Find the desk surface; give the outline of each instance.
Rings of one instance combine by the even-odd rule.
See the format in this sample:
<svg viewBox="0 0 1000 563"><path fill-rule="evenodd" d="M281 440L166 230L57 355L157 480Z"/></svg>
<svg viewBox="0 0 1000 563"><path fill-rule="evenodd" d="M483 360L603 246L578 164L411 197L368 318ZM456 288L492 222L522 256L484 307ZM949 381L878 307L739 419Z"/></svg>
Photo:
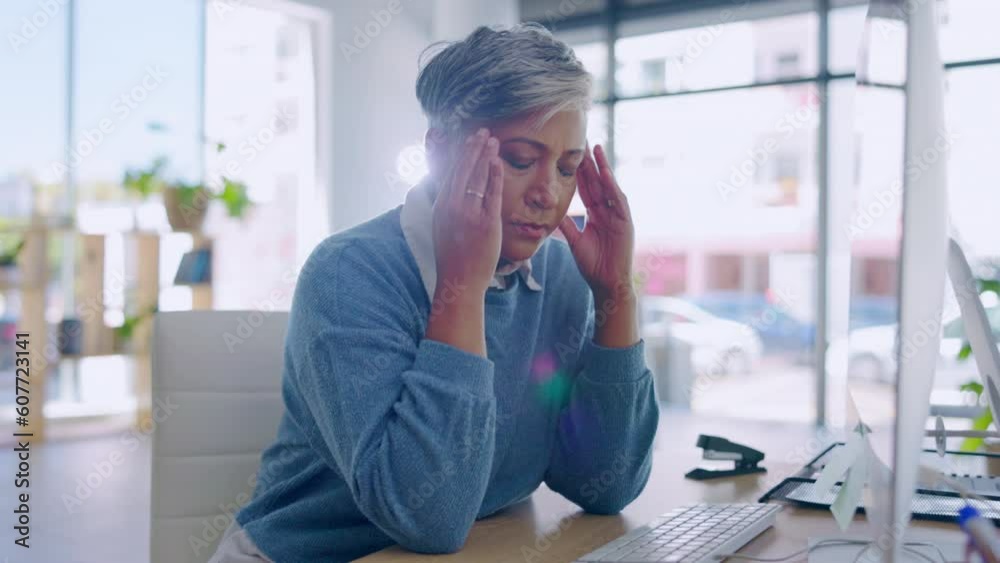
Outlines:
<svg viewBox="0 0 1000 563"><path fill-rule="evenodd" d="M821 452L826 445L823 435L809 425L704 419L680 412L664 410L655 446L652 474L643 493L620 514L612 516L590 515L543 485L529 498L494 515L476 522L463 549L456 554L433 556L412 553L398 547L392 547L358 560L367 563L381 563L431 560L486 563L564 563L589 552L679 505L694 503L754 502L765 492ZM719 435L764 451L768 473L714 481L701 482L684 479L683 474L700 463L701 451L694 446L699 433ZM779 514L777 524L743 549L741 553L764 556L784 555L804 548L810 536L836 535L840 532L828 511L786 508ZM963 541L956 525L917 522L912 525L922 539L933 541ZM865 522L859 517L848 533L864 533Z"/></svg>

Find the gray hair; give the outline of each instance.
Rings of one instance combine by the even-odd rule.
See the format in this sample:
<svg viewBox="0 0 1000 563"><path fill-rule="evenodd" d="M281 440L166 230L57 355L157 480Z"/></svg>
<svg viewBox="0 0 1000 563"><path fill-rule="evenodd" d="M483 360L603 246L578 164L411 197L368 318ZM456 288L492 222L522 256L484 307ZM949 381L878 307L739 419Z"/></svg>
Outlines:
<svg viewBox="0 0 1000 563"><path fill-rule="evenodd" d="M469 122L489 122L535 114L538 126L558 112L568 109L589 109L592 78L570 48L539 24L525 23L506 28L480 26L462 41L436 44L425 50L422 59L430 53L430 59L422 64L416 85L416 94L431 127L439 129L447 136L458 134Z"/></svg>

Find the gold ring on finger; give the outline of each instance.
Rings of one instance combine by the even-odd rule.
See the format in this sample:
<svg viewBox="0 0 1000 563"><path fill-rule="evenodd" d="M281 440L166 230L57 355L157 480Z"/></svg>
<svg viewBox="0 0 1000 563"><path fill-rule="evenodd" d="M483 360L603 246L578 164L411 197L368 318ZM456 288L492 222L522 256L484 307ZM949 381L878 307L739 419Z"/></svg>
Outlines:
<svg viewBox="0 0 1000 563"><path fill-rule="evenodd" d="M474 190L469 189L465 191L466 194L473 195L481 199L485 199L485 194L478 192Z"/></svg>

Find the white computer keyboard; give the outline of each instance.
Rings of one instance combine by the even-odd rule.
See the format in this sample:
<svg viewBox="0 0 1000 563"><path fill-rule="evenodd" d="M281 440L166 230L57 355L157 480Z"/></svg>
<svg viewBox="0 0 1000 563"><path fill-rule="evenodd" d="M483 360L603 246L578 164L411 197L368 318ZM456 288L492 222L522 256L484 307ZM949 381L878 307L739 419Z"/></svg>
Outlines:
<svg viewBox="0 0 1000 563"><path fill-rule="evenodd" d="M678 508L578 559L577 563L602 563L607 562L630 563L664 562L677 563L696 563L718 561L717 555L733 553L774 524L776 514L782 508L778 505L756 504L700 504Z"/></svg>

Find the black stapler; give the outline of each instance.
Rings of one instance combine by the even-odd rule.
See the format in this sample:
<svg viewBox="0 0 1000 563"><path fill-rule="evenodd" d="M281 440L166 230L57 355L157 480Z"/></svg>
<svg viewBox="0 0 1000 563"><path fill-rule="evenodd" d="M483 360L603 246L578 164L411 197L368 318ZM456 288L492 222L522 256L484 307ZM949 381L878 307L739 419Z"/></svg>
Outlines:
<svg viewBox="0 0 1000 563"><path fill-rule="evenodd" d="M700 435L697 442L697 447L704 449L703 458L707 460L731 460L736 463L733 469L712 470L701 468L696 468L688 472L684 477L696 480L702 480L766 472L766 469L758 465L765 457L764 453L752 448L731 442L721 437L705 435Z"/></svg>

